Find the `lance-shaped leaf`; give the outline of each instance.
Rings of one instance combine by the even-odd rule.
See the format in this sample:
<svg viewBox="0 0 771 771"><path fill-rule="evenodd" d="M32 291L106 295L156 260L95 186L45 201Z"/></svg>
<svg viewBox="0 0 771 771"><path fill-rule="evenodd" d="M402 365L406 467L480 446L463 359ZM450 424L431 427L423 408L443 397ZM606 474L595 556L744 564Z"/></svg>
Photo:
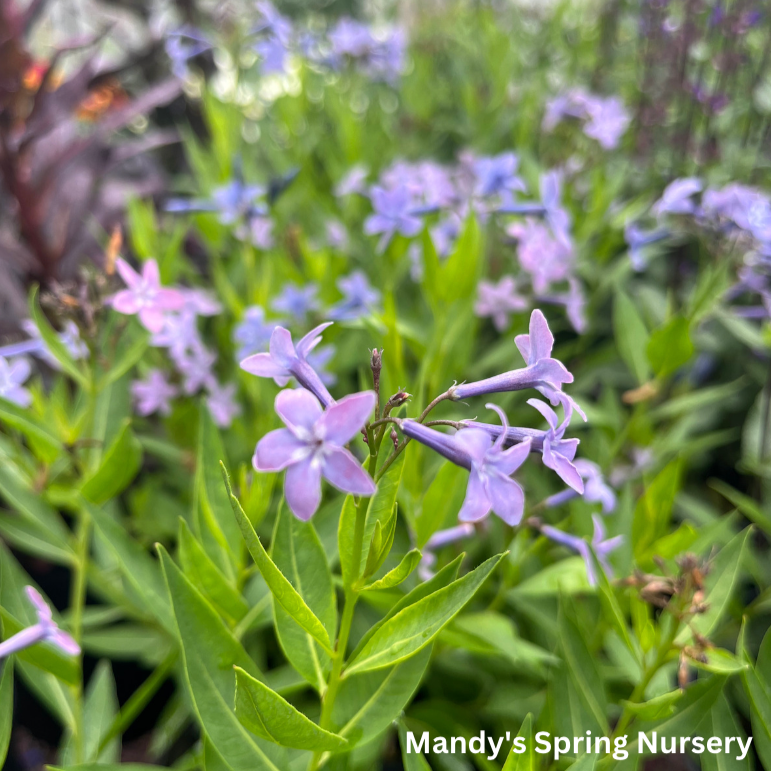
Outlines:
<svg viewBox="0 0 771 771"><path fill-rule="evenodd" d="M329 634L322 623L311 610L289 581L281 572L269 556L231 489L229 477L222 463L223 476L232 508L248 549L272 593L275 600L287 613L331 655L332 654Z"/></svg>
<svg viewBox="0 0 771 771"><path fill-rule="evenodd" d="M7 754L10 742L13 712L13 660L10 659L0 664L2 671L0 674L0 767L3 767Z"/></svg>
<svg viewBox="0 0 771 771"><path fill-rule="evenodd" d="M241 723L254 734L285 747L317 751L339 751L347 745L347 740L321 728L296 709L279 695L241 669L236 667L236 683L235 706L236 715Z"/></svg>
<svg viewBox="0 0 771 771"><path fill-rule="evenodd" d="M323 547L312 522L302 522L295 517L282 505L277 516L271 546L271 557L278 568L287 578L311 611L323 624L330 637L334 637L337 621L336 598L332 576ZM320 693L325 689L327 671L331 668L331 658L306 631L278 603L274 603L274 619L276 631L282 649L293 667Z"/></svg>
<svg viewBox="0 0 771 771"><path fill-rule="evenodd" d="M521 748L522 742L514 742L508 755L504 765L502 771L537 771L541 761L535 753L535 744L533 738L533 717L532 713L528 713L524 720L516 737L524 740L525 752L520 752Z"/></svg>
<svg viewBox="0 0 771 771"><path fill-rule="evenodd" d="M431 771L431 769L422 753L413 751L408 745L407 726L402 718L397 724L400 747L401 747L402 761L404 767L404 771Z"/></svg>
<svg viewBox="0 0 771 771"><path fill-rule="evenodd" d="M390 589L400 584L410 575L420 562L422 555L418 549L413 549L405 555L399 564L380 579L364 587L368 591Z"/></svg>
<svg viewBox="0 0 771 771"><path fill-rule="evenodd" d="M383 624L372 636L351 662L346 670L346 675L390 666L415 654L431 642L434 638L460 611L471 599L505 554L501 554L487 560L473 571L436 592L407 607Z"/></svg>
<svg viewBox="0 0 771 771"><path fill-rule="evenodd" d="M389 515L383 520L378 520L375 525L364 571L363 578L367 578L375 574L380 568L390 552L395 534L397 519L397 507L395 503Z"/></svg>
<svg viewBox="0 0 771 771"><path fill-rule="evenodd" d="M233 636L215 610L176 566L162 546L157 546L182 654L182 661L193 708L201 727L217 751L232 769L253 769L257 771L283 771L286 767L284 752L274 745L254 736L241 725L233 711L235 688L234 665L258 675L259 671L238 640Z"/></svg>
<svg viewBox="0 0 771 771"><path fill-rule="evenodd" d="M41 419L37 418L29 408L23 408L0 397L0 421L4 424L21 432L26 438L36 455L45 462L51 464L65 450L62 442Z"/></svg>
<svg viewBox="0 0 771 771"><path fill-rule="evenodd" d="M196 587L226 615L233 621L239 621L249 612L249 607L238 591L231 585L196 539L184 519L179 519L179 558L184 572Z"/></svg>
<svg viewBox="0 0 771 771"><path fill-rule="evenodd" d="M744 687L750 702L750 713L753 737L758 755L764 767L771 767L771 696L760 678L756 669L751 666L742 672Z"/></svg>
<svg viewBox="0 0 771 771"><path fill-rule="evenodd" d="M112 443L103 457L100 465L94 474L85 481L81 489L82 496L91 503L101 504L106 502L120 493L130 484L139 470L142 460L142 447L130 428L130 422L126 420L120 432Z"/></svg>

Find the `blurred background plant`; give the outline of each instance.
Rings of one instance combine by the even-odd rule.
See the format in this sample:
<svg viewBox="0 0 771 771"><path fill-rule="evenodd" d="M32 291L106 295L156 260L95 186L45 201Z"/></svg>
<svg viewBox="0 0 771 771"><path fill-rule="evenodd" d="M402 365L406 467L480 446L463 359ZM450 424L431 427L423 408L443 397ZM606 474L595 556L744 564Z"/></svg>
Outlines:
<svg viewBox="0 0 771 771"><path fill-rule="evenodd" d="M406 728L448 736L532 732L613 734L629 729L754 736L753 755L735 768L771 766L771 677L769 541L771 383L770 12L752 0L489 2L93 2L0 0L0 498L0 614L4 639L37 620L23 587L38 585L84 653L73 658L43 642L7 660L0 682L0 752L11 769L140 762L189 768L401 769L426 768L401 750ZM583 496L534 460L517 472L526 500L524 526L512 528L497 519L457 526L467 475L412 441L381 484L399 505L393 540L378 563L378 579L407 560L415 570L402 584L363 591L351 625L354 654L380 618L453 580L464 548L464 572L505 549L510 550L468 609L445 625L425 650L386 671L359 674L329 719L353 749L329 757L295 749L274 757L275 745L246 733L234 716L232 663L263 674L270 688L315 720L320 713L314 646L277 605L248 556L220 479L219 460L225 460L247 517L335 640L336 598L347 587L336 535L345 497L328 489L311 526L278 515L281 494L275 477L250 470L255 443L274 427L275 384L242 372L239 361L267 349L277 324L299 339L322 321L336 321L307 360L335 397L372 387L371 349L381 352L380 390L398 416L414 416L455 381L476 381L523 365L516 340L534 308L542 308L556 337L554 354L574 375L569 393L588 414L586 426L573 416ZM513 427L544 432L541 416L511 393L497 399ZM431 769L500 769L505 759L430 753ZM436 407L439 420L491 420L477 397ZM549 441L576 450L554 418ZM211 677L225 707L206 711L213 694L202 672ZM301 568L291 561L290 545L308 556ZM592 562L590 543L616 579ZM363 459L369 448L355 439L350 446Z"/></svg>

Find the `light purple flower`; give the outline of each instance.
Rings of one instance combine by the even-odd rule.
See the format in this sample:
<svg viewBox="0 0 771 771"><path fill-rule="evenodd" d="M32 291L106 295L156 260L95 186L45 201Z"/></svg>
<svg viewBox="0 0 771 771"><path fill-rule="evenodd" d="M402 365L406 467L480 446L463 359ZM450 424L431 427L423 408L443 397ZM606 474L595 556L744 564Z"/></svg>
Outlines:
<svg viewBox="0 0 771 771"><path fill-rule="evenodd" d="M281 74L287 71L290 53L288 45L278 37L271 35L260 40L255 43L254 48L261 61L261 70L263 74Z"/></svg>
<svg viewBox="0 0 771 771"><path fill-rule="evenodd" d="M275 402L275 409L287 427L270 432L258 442L253 459L254 469L263 472L286 471L284 486L285 499L291 511L301 520L308 521L317 510L321 499L321 478L323 477L339 490L357 495L370 496L375 492L376 485L345 445L359 433L374 409L376 398L375 393L370 391L349 395L323 410L314 396L304 389L287 389L278 393Z"/></svg>
<svg viewBox="0 0 771 771"><path fill-rule="evenodd" d="M237 178L224 185L215 189L212 193L212 201L216 210L219 214L219 219L222 224L232 224L244 218L248 219L254 216L264 216L267 212L264 206L256 204L258 200L265 194L265 190L262 186L245 184L241 179Z"/></svg>
<svg viewBox="0 0 771 771"><path fill-rule="evenodd" d="M311 392L326 408L333 404L334 400L316 372L305 357L321 342L321 332L334 322L326 322L313 329L294 346L289 330L279 326L275 329L271 336L269 353L258 353L243 360L240 365L242 369L254 375L273 378L277 385L284 387L293 376L301 386Z"/></svg>
<svg viewBox="0 0 771 771"><path fill-rule="evenodd" d="M43 340L39 330L31 319L26 319L21 322L21 326L32 339L0 348L0 356L9 357L28 353L38 357L54 368L58 369L62 368ZM74 321L69 320L64 323L63 329L58 335L59 339L64 345L72 358L78 360L87 357L89 352L86 344L80 337L80 330Z"/></svg>
<svg viewBox="0 0 771 771"><path fill-rule="evenodd" d="M636 272L640 272L644 270L647 264L646 246L647 247L668 237L668 231L658 228L654 230L644 231L635 223L630 223L626 225L624 232L625 239L629 249L629 256L632 267Z"/></svg>
<svg viewBox="0 0 771 771"><path fill-rule="evenodd" d="M337 376L332 372L328 371L326 368L336 353L336 348L332 345L326 345L317 347L308 354L306 359L308 363L318 375L325 386L330 387L336 384L337 380Z"/></svg>
<svg viewBox="0 0 771 771"><path fill-rule="evenodd" d="M216 425L223 428L229 428L234 418L240 415L242 411L241 405L236 400L236 383L220 385L216 380L208 384L208 393L205 400L213 420Z"/></svg>
<svg viewBox="0 0 771 771"><path fill-rule="evenodd" d="M402 185L391 190L378 186L373 186L370 193L374 211L364 222L364 232L368 235L382 234L377 249L378 253L383 253L395 234L399 233L407 237L413 237L420 233L423 227L423 221L418 217L419 210L415 207L411 193L406 186Z"/></svg>
<svg viewBox="0 0 771 771"><path fill-rule="evenodd" d="M598 141L604 149L609 150L617 147L621 138L626 131L631 121L631 117L621 100L617 97L602 98L592 97L586 104L586 111L589 119L584 126L584 134Z"/></svg>
<svg viewBox="0 0 771 771"><path fill-rule="evenodd" d="M334 193L336 197L342 197L354 194L359 194L364 195L366 192L366 182L369 172L365 166L361 165L355 165L348 171L338 183L335 188Z"/></svg>
<svg viewBox="0 0 771 771"><path fill-rule="evenodd" d="M586 330L587 324L585 311L586 299L580 283L575 277L571 276L568 279L569 288L567 292L552 293L544 295L539 295L536 299L540 302L563 306L565 307L567 317L574 329L578 334L582 334Z"/></svg>
<svg viewBox="0 0 771 771"><path fill-rule="evenodd" d="M211 292L202 289L194 288L178 289L183 296L184 301L183 312L188 312L196 316L201 316L208 317L217 315L222 312L222 305Z"/></svg>
<svg viewBox="0 0 771 771"><path fill-rule="evenodd" d="M4 357L0 355L0 398L7 400L22 407L28 407L32 401L32 397L29 391L23 385L29 377L31 372L31 367L27 358L16 358L9 361Z"/></svg>
<svg viewBox="0 0 771 771"><path fill-rule="evenodd" d="M546 525L541 528L541 533L554 541L571 549L579 554L584 560L590 585L595 586L598 578L591 552L593 550L601 567L607 575L612 576L613 572L608 560L609 555L623 543L624 537L618 536L605 540L606 531L601 518L597 515L593 515L594 531L591 543L591 551L588 543L583 539L556 529L556 528Z"/></svg>
<svg viewBox="0 0 771 771"><path fill-rule="evenodd" d="M35 644L46 641L51 643L67 655L76 656L82 651L76 641L68 634L60 629L53 620L52 612L38 591L30 585L24 589L28 598L35 608L37 615L37 623L20 631L0 644L0 659L19 652Z"/></svg>
<svg viewBox="0 0 771 771"><path fill-rule="evenodd" d="M457 465L470 470L470 475L465 499L459 514L460 522L476 522L486 517L491 510L508 524L514 526L520 522L524 509L524 492L521 487L511 476L525 461L530 451L530 439L504 450L505 433L508 427L505 414L494 405L486 405L499 413L504 429L503 435L494 441L486 431L474 428L464 429L451 436L409 419L401 420L399 425L405 435L429 447Z"/></svg>
<svg viewBox="0 0 771 771"><path fill-rule="evenodd" d="M599 467L594 463L585 459L578 459L573 463L584 481L584 487L583 498L590 503L600 503L604 514L609 514L614 511L616 504L616 497L614 492L605 482ZM545 504L548 508L553 508L577 497L578 493L574 490L565 490L546 499Z"/></svg>
<svg viewBox="0 0 771 771"><path fill-rule="evenodd" d="M418 575L422 581L427 581L434 575L432 568L435 563L437 558L434 551L443 547L457 542L470 537L476 532L475 526L471 523L466 522L450 528L438 531L431 536L423 548L421 561L418 567Z"/></svg>
<svg viewBox="0 0 771 771"><path fill-rule="evenodd" d="M477 196L485 198L496 195L504 199L504 201L509 200L514 192L526 192L525 182L517 175L519 161L517 155L511 151L494 156L485 156L477 158L472 165L476 178L476 182L474 191Z"/></svg>
<svg viewBox="0 0 771 771"><path fill-rule="evenodd" d="M522 222L516 222L507 227L507 233L518 240L518 257L520 265L530 276L534 291L538 294L543 294L549 291L552 284L567 279L573 269L574 255L570 242L554 237L549 227L532 219Z"/></svg>
<svg viewBox="0 0 771 771"><path fill-rule="evenodd" d="M265 311L262 307L254 305L247 308L240 323L233 328L233 340L238 346L236 356L239 361L253 354L266 350L273 332L276 327L283 324L283 320L265 321Z"/></svg>
<svg viewBox="0 0 771 771"><path fill-rule="evenodd" d="M676 179L666 187L661 197L652 207L652 212L657 216L664 214L693 214L697 207L692 197L703 189L703 183L699 178L686 178Z"/></svg>
<svg viewBox="0 0 771 771"><path fill-rule="evenodd" d="M329 318L340 321L354 320L370 314L380 301L381 293L371 286L365 274L361 271L355 271L349 275L338 280L337 285L344 296L340 302L330 308L327 314Z"/></svg>
<svg viewBox="0 0 771 771"><path fill-rule="evenodd" d="M349 238L347 230L343 224L336 220L329 220L325 225L325 229L326 243L332 248L338 251L343 251L347 249L349 244Z"/></svg>
<svg viewBox="0 0 771 771"><path fill-rule="evenodd" d="M319 309L319 302L317 298L318 287L312 283L301 287L291 283L286 283L280 294L276 296L271 305L272 310L289 315L294 321L303 322L308 314Z"/></svg>
<svg viewBox="0 0 771 771"><path fill-rule="evenodd" d="M573 382L573 376L561 362L551 357L554 339L549 329L546 319L541 311L537 309L531 313L529 335L518 335L515 339L516 344L526 363L527 367L500 374L480 381L456 385L451 388L452 398L456 400L484 394L523 390L527 388L534 388L548 398L552 405L570 403L571 407L583 414L574 402L561 390L563 384Z"/></svg>
<svg viewBox="0 0 771 771"><path fill-rule="evenodd" d="M143 326L151 332L160 332L164 324L165 312L181 310L185 302L184 295L177 289L161 287L158 266L156 260L148 260L144 263L141 276L122 257L116 260L116 269L128 288L117 293L110 300L112 306L117 312L128 315L137 315Z"/></svg>
<svg viewBox="0 0 771 771"><path fill-rule="evenodd" d="M457 212L451 211L441 218L437 224L430 228L430 232L432 241L437 254L441 259L449 256L461 231L463 225L463 221L461 217Z"/></svg>
<svg viewBox="0 0 771 771"><path fill-rule="evenodd" d="M476 315L480 317L491 317L498 332L502 332L509 326L510 314L525 310L529 304L526 298L517 293L517 282L512 276L503 276L497 284L486 280L480 281L477 288L478 296L474 309Z"/></svg>
<svg viewBox="0 0 771 771"><path fill-rule="evenodd" d="M210 389L215 381L212 369L217 359L217 354L202 345L190 350L180 357L174 357L174 364L183 377L182 387L185 394L191 395L203 388Z"/></svg>
<svg viewBox="0 0 771 771"><path fill-rule="evenodd" d="M188 62L197 56L211 49L212 45L206 38L201 31L189 25L186 25L167 34L164 44L167 55L172 63L172 71L175 76L181 79L185 79L189 73Z"/></svg>
<svg viewBox="0 0 771 771"><path fill-rule="evenodd" d="M163 415L169 415L171 411L171 400L178 395L178 389L167 381L163 372L158 369L152 369L144 380L134 380L131 385L131 390L135 403L137 413L142 416L147 416L157 412Z"/></svg>
<svg viewBox="0 0 771 771"><path fill-rule="evenodd" d="M168 313L164 316L162 328L151 337L151 345L155 347L167 348L171 357L175 362L186 357L188 353L200 350L204 347L197 328L196 315L191 311L186 309L176 313Z"/></svg>
<svg viewBox="0 0 771 771"><path fill-rule="evenodd" d="M274 246L275 240L273 234L274 223L269 217L258 214L254 214L245 222L240 224L234 232L235 236L241 241L250 243L259 249L264 250L270 249Z"/></svg>

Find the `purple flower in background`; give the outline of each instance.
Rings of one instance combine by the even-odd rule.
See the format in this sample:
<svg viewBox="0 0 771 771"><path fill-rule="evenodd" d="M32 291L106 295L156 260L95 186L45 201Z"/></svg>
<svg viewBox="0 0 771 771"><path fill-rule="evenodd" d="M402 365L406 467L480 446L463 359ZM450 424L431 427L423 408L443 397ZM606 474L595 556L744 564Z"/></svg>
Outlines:
<svg viewBox="0 0 771 771"><path fill-rule="evenodd" d="M167 381L163 372L158 369L152 369L144 380L134 380L131 385L131 392L135 402L136 412L142 416L147 416L157 412L165 416L171 414L171 400L178 395L178 389Z"/></svg>
<svg viewBox="0 0 771 771"><path fill-rule="evenodd" d="M572 247L563 240L555 238L549 228L543 223L528 218L524 223L518 222L511 224L507 229L507 233L518 240L517 252L520 265L530 275L534 290L538 295L548 292L552 283L564 281L572 271L574 258Z"/></svg>
<svg viewBox="0 0 771 771"><path fill-rule="evenodd" d="M593 97L586 102L586 109L588 120L584 126L584 133L591 138L596 139L605 150L615 149L618 145L621 138L628 128L631 118L621 99L617 97L602 98Z"/></svg>
<svg viewBox="0 0 771 771"><path fill-rule="evenodd" d="M336 56L348 56L354 58L359 58L368 54L374 42L369 26L349 17L343 17L337 21L335 25L328 31L328 39Z"/></svg>
<svg viewBox="0 0 771 771"><path fill-rule="evenodd" d="M545 131L552 132L565 117L582 118L586 117L586 103L590 96L587 92L582 89L576 88L547 101L542 127Z"/></svg>
<svg viewBox="0 0 771 771"><path fill-rule="evenodd" d="M593 514L594 532L591 543L591 551L589 544L583 539L556 529L547 525L541 527L541 533L554 541L571 549L579 554L585 562L589 583L593 586L597 584L598 578L591 552L593 551L601 567L607 575L612 576L613 573L608 560L609 555L623 543L623 536L618 536L605 540L606 531L601 518Z"/></svg>
<svg viewBox="0 0 771 771"><path fill-rule="evenodd" d="M624 232L625 239L629 249L629 256L632 267L636 272L641 272L647 267L646 247L658 242L667 238L669 234L665 229L658 229L645 231L633 222L626 225Z"/></svg>
<svg viewBox="0 0 771 771"><path fill-rule="evenodd" d="M280 294L275 297L271 306L272 310L289 315L294 321L303 322L308 314L319 309L319 302L317 298L318 287L312 283L301 287L291 283L286 283Z"/></svg>
<svg viewBox="0 0 771 771"><path fill-rule="evenodd" d="M206 317L218 315L222 312L222 306L213 293L201 289L194 288L190 289L179 289L178 291L183 295L184 303L182 310L184 312L188 312L196 316L204 316Z"/></svg>
<svg viewBox="0 0 771 771"><path fill-rule="evenodd" d="M273 221L268 217L255 214L250 216L247 222L242 224L236 229L235 234L239 240L250 243L259 249L264 250L271 249L274 245L273 229L274 225Z"/></svg>
<svg viewBox="0 0 771 771"><path fill-rule="evenodd" d="M325 231L326 243L332 248L338 251L342 251L346 250L349 244L349 238L347 230L343 224L336 220L329 220L325 225Z"/></svg>
<svg viewBox="0 0 771 771"><path fill-rule="evenodd" d="M517 292L517 285L515 279L510 276L503 276L497 284L486 280L481 280L477 288L478 296L474 309L476 315L482 317L491 317L497 330L501 333L508 327L511 313L522 311L528 307L528 300Z"/></svg>
<svg viewBox="0 0 771 771"><path fill-rule="evenodd" d="M514 152L507 152L494 156L486 156L477 158L472 165L476 179L474 192L477 196L485 198L495 195L499 196L506 200L510 199L513 192L526 192L525 182L517 175L519 159Z"/></svg>
<svg viewBox="0 0 771 771"><path fill-rule="evenodd" d="M494 409L500 415L504 429L502 436L496 441L484 430L473 428L464 429L450 436L409 419L401 420L399 424L405 435L422 443L457 465L470 470L470 475L465 499L458 518L463 522L476 522L486 517L491 510L508 524L514 526L520 522L524 509L524 492L521 487L511 476L525 461L530 451L530 439L504 450L504 438L508 425L505 414L496 406L488 404L488 408Z"/></svg>
<svg viewBox="0 0 771 771"><path fill-rule="evenodd" d="M232 383L222 386L215 380L208 385L208 393L205 400L213 420L216 425L222 428L229 428L234 418L240 415L242 411L240 404L236 401L236 384Z"/></svg>
<svg viewBox="0 0 771 771"><path fill-rule="evenodd" d="M418 215L419 211L414 205L410 191L406 186L402 185L391 190L378 186L373 186L370 195L374 211L364 222L364 232L368 235L382 234L377 249L378 253L383 253L395 234L400 233L406 237L413 237L420 233L423 227L423 222Z"/></svg>
<svg viewBox="0 0 771 771"><path fill-rule="evenodd" d="M278 74L286 72L290 54L289 48L286 43L276 36L270 36L256 42L254 46L255 51L261 60L261 69L263 74Z"/></svg>
<svg viewBox="0 0 771 771"><path fill-rule="evenodd" d="M470 537L476 532L475 526L470 523L462 523L453 527L435 532L429 539L423 548L421 561L418 567L418 575L422 581L428 581L434 574L431 569L435 563L437 558L433 552L445 546Z"/></svg>
<svg viewBox="0 0 771 771"><path fill-rule="evenodd" d="M294 345L289 331L280 326L275 329L271 336L269 353L259 353L247 358L240 364L241 368L250 373L262 377L270 377L281 387L285 386L291 377L295 378L300 385L315 395L326 408L335 402L319 376L305 358L321 341L321 332L334 322L326 322L313 329L298 342L297 346Z"/></svg>
<svg viewBox="0 0 771 771"><path fill-rule="evenodd" d="M342 197L354 194L366 194L366 180L369 174L368 169L364 166L359 164L352 167L337 184L334 191L335 197Z"/></svg>
<svg viewBox="0 0 771 771"><path fill-rule="evenodd" d="M573 463L584 481L584 487L583 498L590 503L600 503L604 514L609 514L614 511L616 504L616 497L614 492L605 482L599 467L594 463L585 459L578 459ZM546 506L552 508L567 502L579 494L574 490L565 490L546 499Z"/></svg>
<svg viewBox="0 0 771 771"><path fill-rule="evenodd" d="M570 229L572 221L571 214L562 206L563 184L563 172L557 168L540 175L540 189L541 201L545 211L545 217L555 237L567 247L572 249L572 244L570 236Z"/></svg>
<svg viewBox="0 0 771 771"><path fill-rule="evenodd" d="M164 318L162 329L153 335L151 339L151 345L155 347L167 348L172 359L176 361L186 356L189 352L198 350L203 347L203 343L198 332L196 321L196 315L188 310L184 310L178 313L167 313Z"/></svg>
<svg viewBox="0 0 771 771"><path fill-rule="evenodd" d="M0 659L19 652L35 644L46 641L51 643L67 655L76 656L80 654L81 649L75 640L68 634L60 629L53 620L52 612L38 591L31 586L26 586L25 591L30 602L34 605L37 616L37 623L22 630L0 644Z"/></svg>
<svg viewBox="0 0 771 771"><path fill-rule="evenodd" d="M29 335L30 339L0 347L0 356L7 358L20 355L30 354L40 358L53 368L60 370L61 366L48 348L34 322L30 319L24 319L19 326ZM75 322L69 320L64 323L64 328L58 335L59 339L67 349L72 358L77 360L87 357L89 352L86 344L80 337L80 332Z"/></svg>
<svg viewBox="0 0 771 771"><path fill-rule="evenodd" d="M144 263L141 276L122 257L116 260L116 269L128 288L115 294L110 301L113 307L117 312L128 315L137 315L143 326L151 332L160 332L164 324L165 312L181 310L185 302L184 295L177 289L161 287L158 266L156 260L148 260Z"/></svg>
<svg viewBox="0 0 771 771"><path fill-rule="evenodd" d="M693 214L696 210L696 204L693 200L693 196L700 192L703 188L703 184L699 178L688 178L676 179L666 187L661 197L652 207L652 212L657 216L664 214Z"/></svg>
<svg viewBox="0 0 771 771"><path fill-rule="evenodd" d="M23 407L31 405L32 397L29 391L23 385L29 377L31 372L31 367L28 360L24 358L16 358L9 361L0 355L0 398Z"/></svg>
<svg viewBox="0 0 771 771"><path fill-rule="evenodd" d="M456 400L478 395L534 388L548 398L552 405L570 403L572 408L583 414L574 402L561 390L563 384L573 382L573 376L561 362L551 357L554 339L549 329L546 319L541 311L537 309L531 313L529 335L518 335L514 340L527 365L525 368L508 372L480 381L456 385L451 388L452 398Z"/></svg>
<svg viewBox="0 0 771 771"><path fill-rule="evenodd" d="M233 340L238 346L236 356L239 361L253 354L266 350L273 332L276 327L283 324L282 320L266 321L265 316L265 310L259 306L251 306L245 310L242 321L233 328Z"/></svg>
<svg viewBox="0 0 771 771"><path fill-rule="evenodd" d="M190 60L212 48L211 44L201 31L189 25L185 25L177 30L168 33L164 42L166 53L172 64L172 72L177 78L184 79L188 76L189 72L188 64Z"/></svg>
<svg viewBox="0 0 771 771"><path fill-rule="evenodd" d="M340 321L354 320L367 315L380 303L381 293L371 286L365 274L361 271L355 271L349 275L338 280L337 285L344 296L340 302L330 308L328 314L329 318Z"/></svg>
<svg viewBox="0 0 771 771"><path fill-rule="evenodd" d="M449 256L461 231L463 224L463 220L459 214L451 211L441 218L436 225L430 228L430 232L433 244L437 254L441 259Z"/></svg>
<svg viewBox="0 0 771 771"><path fill-rule="evenodd" d="M185 394L191 395L203 388L211 388L215 380L212 368L217 359L217 354L201 345L174 359L175 366L183 377L182 387Z"/></svg>
<svg viewBox="0 0 771 771"><path fill-rule="evenodd" d="M375 393L370 391L349 395L323 410L314 396L304 389L287 389L278 394L275 401L275 409L287 427L272 431L258 442L253 459L253 466L257 471L268 472L286 470L284 489L286 502L295 516L304 521L309 520L317 510L321 499L321 482L322 476L339 490L357 495L371 496L376 490L375 484L353 455L345 447L361 430L374 409L376 398Z"/></svg>
<svg viewBox="0 0 771 771"><path fill-rule="evenodd" d="M538 301L557 305L565 306L567 317L574 329L578 334L582 334L586 330L587 324L585 311L586 299L580 283L575 277L571 276L568 278L569 288L567 292L553 293L538 296Z"/></svg>
<svg viewBox="0 0 771 771"><path fill-rule="evenodd" d="M577 438L564 439L564 435L572 416L570 406L564 406L565 418L560 425L555 411L545 403L536 399L529 399L528 403L543 415L550 427L543 440L543 447L542 454L544 465L556 472L564 482L580 494L585 493L585 487L578 468L573 462L579 442Z"/></svg>
<svg viewBox="0 0 771 771"><path fill-rule="evenodd" d="M267 212L264 206L258 206L257 202L265 193L264 187L257 185L247 185L240 179L235 179L230 182L213 190L211 198L214 206L219 215L219 219L222 224L232 224L243 218L248 218L254 216L264 216Z"/></svg>

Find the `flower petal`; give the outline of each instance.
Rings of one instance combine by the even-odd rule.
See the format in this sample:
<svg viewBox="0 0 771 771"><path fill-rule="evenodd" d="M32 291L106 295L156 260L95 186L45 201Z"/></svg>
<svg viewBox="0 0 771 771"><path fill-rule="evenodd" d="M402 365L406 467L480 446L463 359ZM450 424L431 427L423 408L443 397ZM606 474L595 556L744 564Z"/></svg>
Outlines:
<svg viewBox="0 0 771 771"><path fill-rule="evenodd" d="M530 345L530 336L526 334L522 334L515 337L515 343L519 351L526 363L529 363L530 359L531 346Z"/></svg>
<svg viewBox="0 0 771 771"><path fill-rule="evenodd" d="M508 477L522 465L528 457L532 449L532 442L531 438L527 438L502 452L497 452L488 454L485 465Z"/></svg>
<svg viewBox="0 0 771 771"><path fill-rule="evenodd" d="M144 307L139 310L139 319L143 326L149 331L153 333L158 333L162 331L165 319L163 311L155 307Z"/></svg>
<svg viewBox="0 0 771 771"><path fill-rule="evenodd" d="M544 442L543 453L543 459L544 465L553 470L558 474L563 481L581 495L584 491L584 484L580 474L573 464L565 457L552 449L550 440L546 439Z"/></svg>
<svg viewBox="0 0 771 771"><path fill-rule="evenodd" d="M525 498L523 489L515 480L498 473L493 473L488 476L487 486L494 513L510 526L516 526L521 520L523 515Z"/></svg>
<svg viewBox="0 0 771 771"><path fill-rule="evenodd" d="M482 461L485 455L491 447L492 442L492 438L489 433L481 429L471 428L461 429L453 438L454 442L460 449L468 454L473 460Z"/></svg>
<svg viewBox="0 0 771 771"><path fill-rule="evenodd" d="M300 388L296 389L286 389L277 394L274 405L277 413L292 432L301 438L307 438L303 435L310 433L322 414L322 409L317 399L307 390Z"/></svg>
<svg viewBox="0 0 771 771"><path fill-rule="evenodd" d="M534 309L531 315L529 329L529 340L531 364L541 359L549 358L553 347L554 339L544 315L539 309Z"/></svg>
<svg viewBox="0 0 771 771"><path fill-rule="evenodd" d="M333 445L342 446L351 440L362 428L374 409L376 401L375 391L366 391L347 396L329 406L319 420L318 428L320 437L326 442Z"/></svg>
<svg viewBox="0 0 771 771"><path fill-rule="evenodd" d="M43 622L52 620L52 611L39 592L33 587L29 585L25 587L25 592L29 600L35 606L39 620Z"/></svg>
<svg viewBox="0 0 771 771"><path fill-rule="evenodd" d="M304 358L321 341L321 333L335 322L330 322L320 324L309 332L297 343L296 348L297 355Z"/></svg>
<svg viewBox="0 0 771 771"><path fill-rule="evenodd" d="M140 284L142 280L141 276L122 258L118 258L116 261L116 267L117 271L128 288L133 288Z"/></svg>
<svg viewBox="0 0 771 771"><path fill-rule="evenodd" d="M333 451L326 456L322 465L322 474L333 486L342 491L360 495L369 496L373 495L376 489L375 483L352 454L344 448L340 448Z"/></svg>
<svg viewBox="0 0 771 771"><path fill-rule="evenodd" d="M136 296L131 290L121 290L114 295L111 300L112 307L119 313L127 315L132 315L138 312L140 305Z"/></svg>
<svg viewBox="0 0 771 771"><path fill-rule="evenodd" d="M308 521L317 510L321 499L321 467L315 457L311 456L305 460L288 467L285 474L284 493L287 504L294 515L303 521Z"/></svg>
<svg viewBox="0 0 771 771"><path fill-rule="evenodd" d="M268 433L257 443L253 459L253 466L257 471L268 472L279 471L294 463L304 459L309 453L309 446L300 440L288 429L278 429Z"/></svg>
<svg viewBox="0 0 771 771"><path fill-rule="evenodd" d="M550 406L538 399L530 399L526 402L540 412L552 429L556 429L558 422L558 417L555 411Z"/></svg>
<svg viewBox="0 0 771 771"><path fill-rule="evenodd" d="M276 378L282 377L289 378L289 373L284 367L275 361L269 353L259 353L248 357L240 363L240 367L244 370L256 376Z"/></svg>
<svg viewBox="0 0 771 771"><path fill-rule="evenodd" d="M76 656L80 654L81 648L72 636L58 628L47 637L48 640L65 653L72 656Z"/></svg>
<svg viewBox="0 0 771 771"><path fill-rule="evenodd" d="M479 474L472 469L470 473L465 499L459 514L459 520L462 522L475 522L484 518L489 512L491 508L491 504L483 482Z"/></svg>
<svg viewBox="0 0 771 771"><path fill-rule="evenodd" d="M290 332L283 327L277 326L273 331L271 336L269 348L271 355L276 362L287 369L291 366L292 362L297 356L292 340Z"/></svg>
<svg viewBox="0 0 771 771"><path fill-rule="evenodd" d="M160 286L160 275L157 261L154 259L150 259L145 262L142 269L142 277L146 283L152 286Z"/></svg>

